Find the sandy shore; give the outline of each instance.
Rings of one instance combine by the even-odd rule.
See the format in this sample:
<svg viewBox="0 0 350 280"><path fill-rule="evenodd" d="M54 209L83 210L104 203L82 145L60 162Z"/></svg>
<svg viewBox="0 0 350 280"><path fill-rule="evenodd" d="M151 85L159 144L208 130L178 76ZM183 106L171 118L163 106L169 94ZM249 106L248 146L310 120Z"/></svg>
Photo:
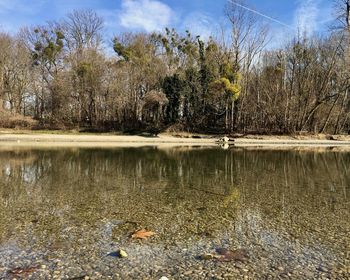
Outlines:
<svg viewBox="0 0 350 280"><path fill-rule="evenodd" d="M218 141L220 137L208 136L198 136L193 137L189 135L172 136L172 135L163 134L156 137L137 136L104 134L81 134L39 133L23 132L17 133L5 131L0 131L0 146L60 146L103 147L127 147L150 146L215 146L219 145ZM284 146L302 146L325 147L345 147L350 148L350 137L346 136L335 136L331 138L335 140L329 140L329 137L321 136L302 136L298 137L284 136L247 136L235 138L233 144L236 146L269 146L273 147Z"/></svg>

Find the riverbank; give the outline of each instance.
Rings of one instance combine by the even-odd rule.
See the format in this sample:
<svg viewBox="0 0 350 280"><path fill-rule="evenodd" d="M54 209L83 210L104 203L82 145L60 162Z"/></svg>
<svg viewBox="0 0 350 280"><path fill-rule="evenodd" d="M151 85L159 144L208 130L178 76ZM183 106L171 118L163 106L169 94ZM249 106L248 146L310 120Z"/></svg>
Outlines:
<svg viewBox="0 0 350 280"><path fill-rule="evenodd" d="M34 132L32 131L0 130L0 145L8 145L23 146L27 145L34 146L86 146L107 147L148 146L215 146L219 144L220 136L191 134L186 133L172 134L161 134L155 137L144 135L126 135L113 133L99 134L77 133L73 132L47 131L42 131ZM313 146L317 147L322 146L335 146L350 147L350 136L339 135L333 136L321 135L289 136L267 136L248 135L234 137L230 143L236 146Z"/></svg>

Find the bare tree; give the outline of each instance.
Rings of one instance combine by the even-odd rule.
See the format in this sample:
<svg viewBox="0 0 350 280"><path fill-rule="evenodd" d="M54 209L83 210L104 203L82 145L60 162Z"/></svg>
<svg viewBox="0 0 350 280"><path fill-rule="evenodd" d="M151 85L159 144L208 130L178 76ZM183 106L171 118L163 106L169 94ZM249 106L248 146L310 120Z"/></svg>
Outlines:
<svg viewBox="0 0 350 280"><path fill-rule="evenodd" d="M0 61L0 99L2 99L11 112L20 114L25 112L25 98L27 88L30 81L30 74L29 70L30 66L30 56L22 42L18 39L5 34L0 34L0 46L1 50Z"/></svg>
<svg viewBox="0 0 350 280"><path fill-rule="evenodd" d="M66 18L60 25L62 30L64 34L67 45L70 50L81 51L84 49L96 49L100 48L103 41L102 38L102 34L104 23L102 18L95 12L91 10L77 10L68 14Z"/></svg>
<svg viewBox="0 0 350 280"><path fill-rule="evenodd" d="M337 21L341 24L336 25L335 31L341 33L341 35L337 34L337 38L342 38L343 42L343 56L344 58L342 67L339 69L342 76L342 81L338 81L343 85L340 89L340 93L342 94L341 108L338 112L334 133L339 133L340 130L348 124L350 117L349 109L350 107L350 102L348 97L350 89L350 72L349 68L350 64L350 0L334 0L336 17ZM342 115L347 112L345 116L344 120L342 120Z"/></svg>
<svg viewBox="0 0 350 280"><path fill-rule="evenodd" d="M350 1L348 0L333 0L335 8L334 9L336 19L338 23L338 24L332 27L335 29L344 29L348 31L350 30Z"/></svg>
<svg viewBox="0 0 350 280"><path fill-rule="evenodd" d="M231 24L231 37L232 45L233 65L235 70L242 73L242 89L240 98L237 105L238 107L237 122L241 124L242 118L241 112L245 110L244 109L249 89L249 74L252 64L263 50L267 43L268 29L267 25L251 12L243 8L244 6L244 2L239 0L239 5L234 2L230 2L226 5L225 12L226 16ZM234 112L232 108L231 117L231 130L233 127Z"/></svg>
<svg viewBox="0 0 350 280"><path fill-rule="evenodd" d="M54 119L60 115L58 108L61 106L60 101L60 88L58 85L58 79L65 67L64 62L65 55L64 48L64 36L58 25L54 23L49 23L46 25L29 28L23 28L20 33L21 40L23 41L31 55L31 64L33 72L38 78L32 88L36 92L34 93L35 111L35 118L40 119L48 117Z"/></svg>
<svg viewBox="0 0 350 280"><path fill-rule="evenodd" d="M244 2L240 1L240 6L236 5L235 2L230 2L226 5L225 14L231 25L231 32L232 48L235 66L239 70L249 71L250 68L254 60L264 48L267 42L268 26L254 14L242 7Z"/></svg>

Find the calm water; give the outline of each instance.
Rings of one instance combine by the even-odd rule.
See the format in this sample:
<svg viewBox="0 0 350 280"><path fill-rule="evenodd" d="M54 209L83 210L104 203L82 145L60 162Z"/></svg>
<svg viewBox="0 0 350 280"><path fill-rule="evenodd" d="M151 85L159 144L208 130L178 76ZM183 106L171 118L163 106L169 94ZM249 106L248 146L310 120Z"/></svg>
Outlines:
<svg viewBox="0 0 350 280"><path fill-rule="evenodd" d="M145 148L87 149L40 149L34 150L22 149L0 149L0 279L24 278L43 279L83 279L87 276L93 279L159 279L162 275L172 279L236 279L244 276L248 279L313 279L350 279L350 153L332 150L276 151L235 149L181 148L167 149ZM213 260L201 260L197 257L212 252L219 247L248 250L249 258L246 262L221 262ZM130 239L130 233L143 228L156 232L155 236L143 241ZM108 254L122 248L129 254L128 259L120 259ZM28 269L28 273L19 273L15 268Z"/></svg>

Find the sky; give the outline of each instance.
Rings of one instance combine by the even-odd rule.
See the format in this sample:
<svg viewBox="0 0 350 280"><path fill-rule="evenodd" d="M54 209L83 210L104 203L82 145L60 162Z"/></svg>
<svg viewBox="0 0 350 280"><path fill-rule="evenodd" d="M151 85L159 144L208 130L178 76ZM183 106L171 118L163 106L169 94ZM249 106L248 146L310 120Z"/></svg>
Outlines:
<svg viewBox="0 0 350 280"><path fill-rule="evenodd" d="M166 27L174 27L179 30L191 30L192 34L206 38L217 33L220 27L225 25L225 19L223 13L225 4L233 0L0 0L0 30L14 34L21 26L43 24L47 21L60 19L72 10L79 9L93 9L105 19L106 34L110 36L123 32L138 31L148 32L161 31ZM332 19L333 13L333 8L332 0L245 0L246 5L258 12L285 24L278 23L273 20L262 17L269 25L275 40L282 40L287 37L295 34L298 29L309 34L324 32Z"/></svg>

